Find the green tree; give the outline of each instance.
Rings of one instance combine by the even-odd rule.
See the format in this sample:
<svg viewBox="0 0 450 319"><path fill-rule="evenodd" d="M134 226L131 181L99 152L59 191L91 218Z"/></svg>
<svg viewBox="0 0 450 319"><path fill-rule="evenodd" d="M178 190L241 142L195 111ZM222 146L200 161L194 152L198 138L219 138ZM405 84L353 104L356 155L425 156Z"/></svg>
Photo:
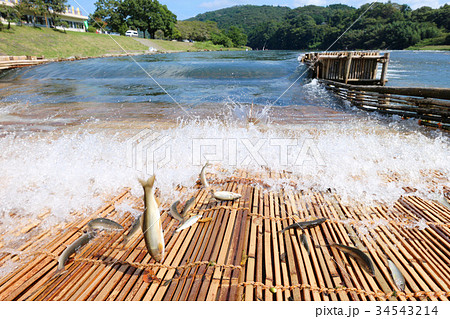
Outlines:
<svg viewBox="0 0 450 319"><path fill-rule="evenodd" d="M235 26L233 26L226 32L226 36L231 39L232 42L235 47L241 47L246 45L248 40L248 38L246 34L239 28Z"/></svg>
<svg viewBox="0 0 450 319"><path fill-rule="evenodd" d="M96 6L96 10L90 17L91 23L97 28L104 25L104 26L108 31L117 32L124 35L128 28L126 23L121 0L97 0L94 5Z"/></svg>
<svg viewBox="0 0 450 319"><path fill-rule="evenodd" d="M17 6L8 6L1 4L0 7L0 14L5 18L8 23L7 29L10 29L11 27L11 23L13 22L17 22L19 21L18 17L19 15L19 11ZM2 29L3 25L4 24L0 23L0 30Z"/></svg>
<svg viewBox="0 0 450 319"><path fill-rule="evenodd" d="M233 46L233 43L231 39L224 34L222 33L213 33L211 36L211 41L214 43L212 44L221 45L225 47L228 48Z"/></svg>
<svg viewBox="0 0 450 319"><path fill-rule="evenodd" d="M211 36L213 33L217 34L222 32L218 27L216 22L208 21L204 22L200 21L178 21L175 28L179 31L180 35L179 39L187 39L197 41L207 41L211 40Z"/></svg>
<svg viewBox="0 0 450 319"><path fill-rule="evenodd" d="M123 0L122 6L128 25L149 33L151 38L154 38L156 31L161 30L169 36L171 36L176 23L176 17L167 7L162 5L156 0Z"/></svg>
<svg viewBox="0 0 450 319"><path fill-rule="evenodd" d="M20 0L18 7L19 11L23 14L26 12L31 14L32 16L33 26L36 26L36 17L39 16L44 16L47 12L45 8L43 0Z"/></svg>
<svg viewBox="0 0 450 319"><path fill-rule="evenodd" d="M39 0L42 1L42 4L45 11L44 16L46 21L47 27L49 27L47 17L50 16L54 22L55 26L59 26L66 27L61 23L63 23L60 18L60 14L64 12L67 6L67 0Z"/></svg>

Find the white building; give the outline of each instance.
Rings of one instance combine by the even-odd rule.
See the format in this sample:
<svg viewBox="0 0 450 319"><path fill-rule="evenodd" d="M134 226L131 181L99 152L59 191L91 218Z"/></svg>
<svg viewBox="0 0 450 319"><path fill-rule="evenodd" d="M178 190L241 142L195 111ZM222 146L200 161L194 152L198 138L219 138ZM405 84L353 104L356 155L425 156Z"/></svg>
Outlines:
<svg viewBox="0 0 450 319"><path fill-rule="evenodd" d="M69 31L86 32L85 21L87 21L88 17L81 14L79 8L75 9L74 7L67 7L65 13L57 14L61 19L62 21L66 21L69 27L64 29ZM53 25L53 21L51 17L43 16L35 16L35 25L39 27L48 27ZM30 14L22 17L22 24L29 25L33 25L33 16ZM0 0L0 5L13 6L18 3L18 0ZM0 16L0 22L7 23L4 17ZM61 27L56 27L61 29Z"/></svg>

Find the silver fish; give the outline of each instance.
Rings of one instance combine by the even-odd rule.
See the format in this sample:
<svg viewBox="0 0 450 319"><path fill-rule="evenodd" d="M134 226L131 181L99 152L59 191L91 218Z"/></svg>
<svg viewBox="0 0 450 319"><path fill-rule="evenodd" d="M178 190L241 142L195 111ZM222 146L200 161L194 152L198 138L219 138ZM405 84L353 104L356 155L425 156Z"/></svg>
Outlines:
<svg viewBox="0 0 450 319"><path fill-rule="evenodd" d="M123 239L122 244L125 245L127 244L129 240L133 237L138 230L142 228L143 214L142 214L137 218L136 218L130 229L127 234L123 236Z"/></svg>
<svg viewBox="0 0 450 319"><path fill-rule="evenodd" d="M208 188L210 186L207 180L205 171L206 167L210 166L211 164L208 162L207 161L203 167L202 166L201 172L199 178L200 176L201 185L202 183L203 187Z"/></svg>
<svg viewBox="0 0 450 319"><path fill-rule="evenodd" d="M308 221L300 222L292 224L279 231L281 233L285 232L287 230L291 229L295 229L299 228L303 230L318 226L327 220L327 218L321 218L317 219Z"/></svg>
<svg viewBox="0 0 450 319"><path fill-rule="evenodd" d="M213 193L213 197L217 200L228 201L232 201L238 199L242 197L242 195L236 193L225 191L218 191Z"/></svg>
<svg viewBox="0 0 450 319"><path fill-rule="evenodd" d="M154 193L154 187L155 177L154 175L146 181L139 180L144 189L144 199L145 209L143 215L142 229L147 249L150 255L154 258L156 262L160 262L164 259L165 248L163 232L160 217L160 212Z"/></svg>
<svg viewBox="0 0 450 319"><path fill-rule="evenodd" d="M405 287L405 281L404 277L400 271L397 267L392 261L388 259L388 265L390 269L393 280L397 287L400 291L404 291Z"/></svg>
<svg viewBox="0 0 450 319"><path fill-rule="evenodd" d="M181 214L182 217L185 218L187 213L188 213L191 208L195 205L195 197L193 197L188 200L188 202L187 200Z"/></svg>
<svg viewBox="0 0 450 319"><path fill-rule="evenodd" d="M109 219L103 218L97 218L88 222L87 226L90 231L95 230L119 231L123 231L123 226L122 226L116 222Z"/></svg>
<svg viewBox="0 0 450 319"><path fill-rule="evenodd" d="M188 219L179 226L175 231L176 232L180 232L180 231L189 227L195 224L198 220L202 218L202 215L195 215Z"/></svg>
<svg viewBox="0 0 450 319"><path fill-rule="evenodd" d="M301 237L300 235L301 242L305 248L309 256L311 254L309 245L307 239L305 232L302 232Z"/></svg>
<svg viewBox="0 0 450 319"><path fill-rule="evenodd" d="M368 256L360 250L356 248L343 245L335 243L334 243L329 246L335 247L342 251L357 261L358 264L366 271L373 276L375 276L375 272L374 267L372 261L369 256Z"/></svg>
<svg viewBox="0 0 450 319"><path fill-rule="evenodd" d="M175 202L171 205L169 212L169 215L181 222L183 222L183 218L178 211L177 207L180 202L179 200Z"/></svg>
<svg viewBox="0 0 450 319"><path fill-rule="evenodd" d="M86 244L97 235L95 231L91 232L88 232L84 234L79 238L73 242L70 246L65 249L58 259L58 265L57 272L62 272L65 268L65 264L69 257L79 249Z"/></svg>

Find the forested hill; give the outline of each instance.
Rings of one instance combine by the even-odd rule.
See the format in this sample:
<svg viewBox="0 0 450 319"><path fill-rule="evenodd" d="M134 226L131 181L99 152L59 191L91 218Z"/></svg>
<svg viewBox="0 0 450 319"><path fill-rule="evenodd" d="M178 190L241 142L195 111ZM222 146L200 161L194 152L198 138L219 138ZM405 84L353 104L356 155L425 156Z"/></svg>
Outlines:
<svg viewBox="0 0 450 319"><path fill-rule="evenodd" d="M248 5L241 5L204 13L186 20L191 21L212 21L217 22L218 28L226 30L234 26L239 26L247 35L256 25L267 23L273 21L282 22L287 14L293 9L287 7L262 5L264 6Z"/></svg>
<svg viewBox="0 0 450 319"><path fill-rule="evenodd" d="M311 5L292 9L285 7L261 6L253 6L249 5L232 7L202 14L189 20L212 21L217 22L219 28L226 30L232 26L239 26L248 36L248 45L255 49L266 48L270 49L319 50L327 49L371 4L366 4L357 9L346 5L337 4L324 7ZM389 3L376 3L331 49L403 49L428 39L435 44L450 44L450 5L445 5L438 9L433 9L427 6L414 10L407 5Z"/></svg>

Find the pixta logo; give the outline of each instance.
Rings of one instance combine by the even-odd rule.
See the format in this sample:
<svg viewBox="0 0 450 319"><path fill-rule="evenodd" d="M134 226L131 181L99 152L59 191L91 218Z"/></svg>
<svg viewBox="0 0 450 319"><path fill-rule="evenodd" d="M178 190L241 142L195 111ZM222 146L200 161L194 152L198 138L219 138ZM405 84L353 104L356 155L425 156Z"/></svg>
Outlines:
<svg viewBox="0 0 450 319"><path fill-rule="evenodd" d="M157 169L162 168L170 162L172 158L172 149L170 144L171 138L166 135L146 129L127 140L127 165L141 172L145 172L146 174L153 175Z"/></svg>

